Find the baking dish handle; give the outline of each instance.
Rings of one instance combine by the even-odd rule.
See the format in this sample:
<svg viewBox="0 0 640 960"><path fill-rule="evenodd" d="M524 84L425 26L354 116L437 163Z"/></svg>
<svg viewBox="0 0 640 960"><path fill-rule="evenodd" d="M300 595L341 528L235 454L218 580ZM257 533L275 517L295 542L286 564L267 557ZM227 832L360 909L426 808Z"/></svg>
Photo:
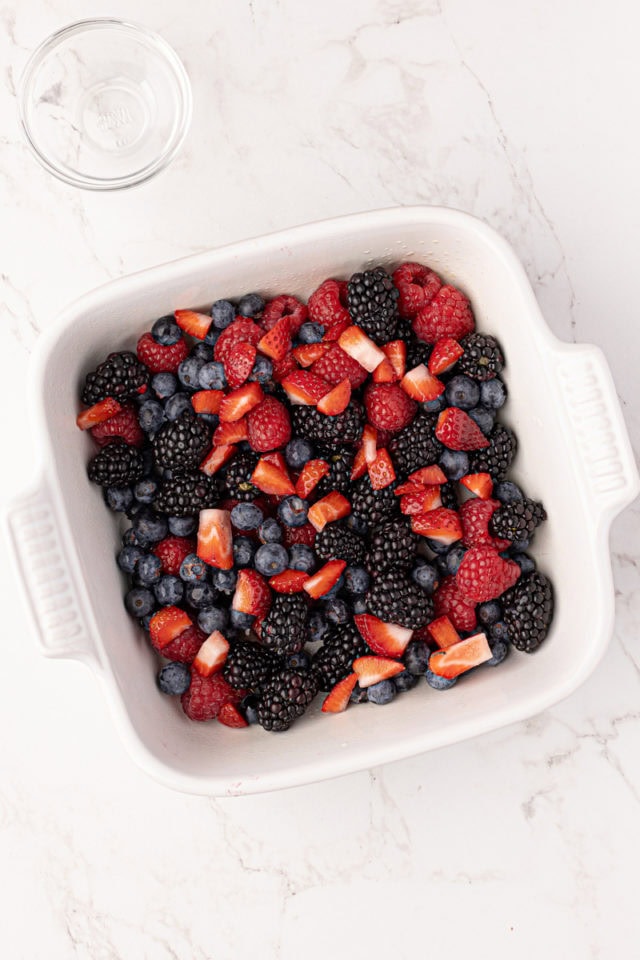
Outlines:
<svg viewBox="0 0 640 960"><path fill-rule="evenodd" d="M30 613L41 652L48 657L78 659L95 666L98 661L96 650L90 636L79 600L79 593L72 571L54 504L45 478L41 477L34 486L11 503L5 513L5 524L27 608Z"/></svg>
<svg viewBox="0 0 640 960"><path fill-rule="evenodd" d="M562 344L558 345L556 352L556 368L557 380L564 402L573 441L585 467L591 494L601 517L611 519L634 500L640 491L640 478L611 373L604 355L599 347L588 344Z"/></svg>

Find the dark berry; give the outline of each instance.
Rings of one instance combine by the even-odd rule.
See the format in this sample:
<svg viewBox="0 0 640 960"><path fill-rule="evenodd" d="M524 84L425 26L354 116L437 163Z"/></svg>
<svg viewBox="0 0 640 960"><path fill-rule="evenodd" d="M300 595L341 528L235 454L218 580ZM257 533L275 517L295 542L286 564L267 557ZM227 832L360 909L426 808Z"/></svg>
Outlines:
<svg viewBox="0 0 640 960"><path fill-rule="evenodd" d="M306 524L309 506L308 501L304 500L297 496L293 495L283 499L279 505L277 511L279 519L287 526L292 527L300 527Z"/></svg>
<svg viewBox="0 0 640 960"><path fill-rule="evenodd" d="M207 579L208 571L207 564L194 553L190 553L184 558L179 569L179 576L185 582L189 583L202 582Z"/></svg>
<svg viewBox="0 0 640 960"><path fill-rule="evenodd" d="M382 522L370 531L369 548L366 557L366 564L368 569L372 574L392 568L405 568L413 562L419 538L411 529L409 522L403 516Z"/></svg>
<svg viewBox="0 0 640 960"><path fill-rule="evenodd" d="M463 374L456 374L448 383L445 391L445 395L448 405L456 407L468 411L475 407L480 402L480 387L473 379Z"/></svg>
<svg viewBox="0 0 640 960"><path fill-rule="evenodd" d="M380 344L394 339L399 316L397 304L399 293L391 277L382 267L378 266L371 270L353 274L348 283L347 298L349 312L355 324L359 325L371 339Z"/></svg>
<svg viewBox="0 0 640 960"><path fill-rule="evenodd" d="M295 470L300 470L314 455L313 447L308 440L298 437L294 437L287 445L285 449L285 459L288 466Z"/></svg>
<svg viewBox="0 0 640 960"><path fill-rule="evenodd" d="M138 481L133 490L133 494L136 500L142 504L149 505L153 503L160 487L156 480L149 478Z"/></svg>
<svg viewBox="0 0 640 960"><path fill-rule="evenodd" d="M179 696L186 692L190 686L191 676L191 670L189 664L175 661L165 664L159 671L157 677L157 684L160 691L165 694L172 696Z"/></svg>
<svg viewBox="0 0 640 960"><path fill-rule="evenodd" d="M366 593L370 584L370 578L369 574L365 568L360 566L349 566L344 570L345 584L345 588L347 592L353 595L362 595Z"/></svg>
<svg viewBox="0 0 640 960"><path fill-rule="evenodd" d="M294 432L316 443L335 444L356 443L360 440L364 424L363 408L359 402L352 400L344 412L333 416L327 416L318 411L314 406L294 405L292 412L292 421Z"/></svg>
<svg viewBox="0 0 640 960"><path fill-rule="evenodd" d="M135 573L136 581L143 586L151 586L159 582L162 575L162 564L159 558L153 554L145 554L139 560L136 565Z"/></svg>
<svg viewBox="0 0 640 960"><path fill-rule="evenodd" d="M537 649L545 638L552 620L554 606L552 584L541 572L536 571L522 576L514 585L501 596L504 620L508 628L511 642L518 650L531 653Z"/></svg>
<svg viewBox="0 0 640 960"><path fill-rule="evenodd" d="M428 663L431 651L429 647L425 641L420 639L414 639L409 641L402 657L402 661L407 671L413 675L418 676L423 675L428 667Z"/></svg>
<svg viewBox="0 0 640 960"><path fill-rule="evenodd" d="M105 398L111 397L120 401L137 395L141 388L147 385L149 378L149 371L146 366L139 361L135 354L129 351L124 351L110 354L95 370L87 375L81 397L82 403L90 407Z"/></svg>
<svg viewBox="0 0 640 960"><path fill-rule="evenodd" d="M364 561L366 550L366 544L359 536L340 523L329 523L321 530L316 537L314 545L316 555L322 560L339 559L344 560L349 564L358 564Z"/></svg>
<svg viewBox="0 0 640 960"><path fill-rule="evenodd" d="M163 575L154 586L154 593L157 601L161 606L174 605L178 605L182 601L184 594L184 586L182 581L177 577L170 575Z"/></svg>
<svg viewBox="0 0 640 960"><path fill-rule="evenodd" d="M236 529L248 531L258 529L264 518L262 510L254 504L249 502L236 504L231 511L231 522Z"/></svg>
<svg viewBox="0 0 640 960"><path fill-rule="evenodd" d="M371 685L367 688L368 702L380 705L385 705L394 699L397 691L392 679L386 679Z"/></svg>
<svg viewBox="0 0 640 960"><path fill-rule="evenodd" d="M489 523L489 530L492 536L518 543L530 539L539 524L546 519L546 512L542 504L527 498L525 498L500 506L493 514Z"/></svg>
<svg viewBox="0 0 640 960"><path fill-rule="evenodd" d="M224 481L230 498L248 502L253 500L259 495L259 491L251 481L251 476L259 459L254 453L237 453L227 468Z"/></svg>
<svg viewBox="0 0 640 960"><path fill-rule="evenodd" d="M504 405L507 399L507 389L504 383L500 378L496 377L481 384L480 389L480 401L483 406L490 410L498 410Z"/></svg>
<svg viewBox="0 0 640 960"><path fill-rule="evenodd" d="M105 502L109 509L115 512L125 512L132 506L134 499L134 494L130 487L109 487L103 488L103 493Z"/></svg>
<svg viewBox="0 0 640 960"><path fill-rule="evenodd" d="M143 459L139 451L121 440L114 440L102 448L89 462L87 472L90 480L104 487L125 487L141 479L144 473Z"/></svg>
<svg viewBox="0 0 640 960"><path fill-rule="evenodd" d="M252 565L256 552L256 545L250 538L240 536L233 539L233 553L234 565L237 567L248 567Z"/></svg>
<svg viewBox="0 0 640 960"><path fill-rule="evenodd" d="M156 607L155 597L152 591L145 587L134 587L125 594L125 606L130 615L134 617L141 618L146 616L154 611Z"/></svg>
<svg viewBox="0 0 640 960"><path fill-rule="evenodd" d="M439 464L446 476L451 480L457 481L469 472L469 455L464 451L456 451L444 449L440 455Z"/></svg>
<svg viewBox="0 0 640 960"><path fill-rule="evenodd" d="M308 608L306 599L299 594L275 594L269 612L262 622L261 639L263 645L277 654L282 656L294 653L301 650L307 638L307 630Z"/></svg>
<svg viewBox="0 0 640 960"><path fill-rule="evenodd" d="M271 577L283 572L289 565L289 559L287 551L280 543L268 543L259 547L255 555L254 565L256 570L265 577Z"/></svg>
<svg viewBox="0 0 640 960"><path fill-rule="evenodd" d="M464 337L461 342L464 352L457 362L456 369L479 381L488 381L496 376L502 369L504 365L504 358L498 342L493 336L474 332Z"/></svg>
<svg viewBox="0 0 640 960"><path fill-rule="evenodd" d="M405 476L422 467L438 463L442 448L434 433L436 420L433 415L419 414L413 421L393 438L388 447L397 473Z"/></svg>
<svg viewBox="0 0 640 960"><path fill-rule="evenodd" d="M305 544L293 544L289 549L289 561L288 565L290 569L310 573L314 571L316 567L316 558L313 549Z"/></svg>
<svg viewBox="0 0 640 960"><path fill-rule="evenodd" d="M216 631L224 631L227 625L229 618L227 608L211 606L206 608L199 610L197 620L198 625L201 630L208 635Z"/></svg>
<svg viewBox="0 0 640 960"><path fill-rule="evenodd" d="M197 468L208 451L211 443L211 432L208 425L204 423L202 419L187 413L177 419L162 426L153 439L154 458L157 466L164 469L187 471Z"/></svg>
<svg viewBox="0 0 640 960"><path fill-rule="evenodd" d="M223 363L216 361L212 361L204 364L200 369L198 375L199 386L203 389L226 389L227 383Z"/></svg>
<svg viewBox="0 0 640 960"><path fill-rule="evenodd" d="M386 622L392 622L411 629L417 629L433 618L433 605L429 596L402 570L391 569L380 573L373 581L366 597L368 609L373 615Z"/></svg>
<svg viewBox="0 0 640 960"><path fill-rule="evenodd" d="M227 300L221 299L214 302L211 309L211 313L213 320L213 325L217 330L222 330L229 326L235 320L236 312L232 303Z"/></svg>
<svg viewBox="0 0 640 960"><path fill-rule="evenodd" d="M261 645L247 640L239 639L232 644L223 668L223 676L228 683L236 689L244 689L257 690L273 673L277 669L279 661L275 655Z"/></svg>
<svg viewBox="0 0 640 960"><path fill-rule="evenodd" d="M314 671L303 671L286 668L277 672L266 682L261 691L257 706L258 721L264 729L272 731L286 731L296 719L303 715L318 691L318 684Z"/></svg>

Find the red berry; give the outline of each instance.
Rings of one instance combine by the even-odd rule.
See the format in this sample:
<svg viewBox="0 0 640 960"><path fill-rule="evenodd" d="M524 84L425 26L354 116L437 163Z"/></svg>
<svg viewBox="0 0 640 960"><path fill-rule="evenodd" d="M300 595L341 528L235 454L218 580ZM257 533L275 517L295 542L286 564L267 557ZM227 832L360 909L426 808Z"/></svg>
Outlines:
<svg viewBox="0 0 640 960"><path fill-rule="evenodd" d="M250 446L257 452L265 452L280 448L287 444L291 437L291 422L288 410L282 403L271 396L267 396L261 403L248 414L247 418L248 438Z"/></svg>
<svg viewBox="0 0 640 960"><path fill-rule="evenodd" d="M226 701L222 706L217 717L218 721L228 727L233 728L243 728L249 726L248 722L242 713L235 704Z"/></svg>
<svg viewBox="0 0 640 960"><path fill-rule="evenodd" d="M120 412L122 408L120 403L112 397L107 397L78 414L76 420L77 427L82 430L86 430L96 426L106 421Z"/></svg>
<svg viewBox="0 0 640 960"><path fill-rule="evenodd" d="M257 352L256 348L253 344L246 342L238 342L229 347L223 362L226 379L229 387L233 389L242 386L249 377L253 369Z"/></svg>
<svg viewBox="0 0 640 960"><path fill-rule="evenodd" d="M161 649L162 656L171 660L189 663L193 662L199 651L207 636L199 627L193 625L187 629L172 641Z"/></svg>
<svg viewBox="0 0 640 960"><path fill-rule="evenodd" d="M485 602L496 598L509 588L513 586L520 576L521 571L519 565L513 561L503 559L493 547L472 547L466 552L456 574L456 584L461 594L474 603Z"/></svg>
<svg viewBox="0 0 640 960"><path fill-rule="evenodd" d="M256 347L264 332L258 325L248 318L238 317L235 321L228 326L220 335L214 347L214 359L224 363L231 350L236 344L246 342Z"/></svg>
<svg viewBox="0 0 640 960"><path fill-rule="evenodd" d="M272 378L274 382L279 383L285 378L298 369L297 363L295 357L293 356L293 352L289 352L280 360L273 360L273 371Z"/></svg>
<svg viewBox="0 0 640 960"><path fill-rule="evenodd" d="M288 295L280 295L267 303L264 309L261 322L263 328L267 331L271 330L283 316L287 316L290 321L291 336L296 336L302 324L306 321L308 314L308 308L295 297Z"/></svg>
<svg viewBox="0 0 640 960"><path fill-rule="evenodd" d="M442 282L436 273L423 265L412 262L406 262L396 269L393 274L393 282L399 291L398 306L400 316L409 318L415 316L418 312L429 304L442 286Z"/></svg>
<svg viewBox="0 0 640 960"><path fill-rule="evenodd" d="M358 681L358 674L352 673L335 684L325 699L321 708L322 712L333 712L331 713L343 712L349 704L351 694Z"/></svg>
<svg viewBox="0 0 640 960"><path fill-rule="evenodd" d="M312 364L309 370L335 387L345 379L349 379L353 389L360 387L367 378L367 371L355 360L348 355L338 344L334 344L325 354Z"/></svg>
<svg viewBox="0 0 640 960"><path fill-rule="evenodd" d="M309 522L299 527L289 527L285 525L283 528L283 543L285 547L289 547L297 543L313 546L316 536L316 530Z"/></svg>
<svg viewBox="0 0 640 960"><path fill-rule="evenodd" d="M122 438L128 445L139 447L144 443L144 435L139 423L135 409L130 406L124 406L118 413L90 429L92 436L99 446L104 446L115 438Z"/></svg>
<svg viewBox="0 0 640 960"><path fill-rule="evenodd" d="M501 505L499 501L492 499L483 500L477 499L469 499L461 506L459 512L463 530L462 542L466 547L491 546L499 552L507 549L510 545L510 541L493 537L489 532L489 522L493 514Z"/></svg>
<svg viewBox="0 0 640 960"><path fill-rule="evenodd" d="M216 718L226 703L238 704L248 691L236 690L227 683L219 672L215 673L208 677L201 676L198 672L192 669L191 683L189 689L181 696L181 701L185 714L193 721L206 721Z"/></svg>
<svg viewBox="0 0 640 960"><path fill-rule="evenodd" d="M433 343L443 337L449 337L457 340L472 332L475 328L475 324L469 301L461 291L454 287L446 285L439 290L428 305L419 312L413 321L413 329L417 337L429 343Z"/></svg>
<svg viewBox="0 0 640 960"><path fill-rule="evenodd" d="M364 395L364 400L368 421L377 428L394 433L400 431L412 421L416 414L418 407L416 402L396 383L379 383L368 386Z"/></svg>
<svg viewBox="0 0 640 960"><path fill-rule="evenodd" d="M452 679L485 662L493 657L485 632L480 632L471 637L468 637L442 650L434 652L429 659L429 669L434 673L440 676Z"/></svg>
<svg viewBox="0 0 640 960"><path fill-rule="evenodd" d="M435 613L437 617L447 616L456 630L464 632L474 630L477 624L475 602L471 601L464 596L458 588L455 577L447 576L433 595Z"/></svg>
<svg viewBox="0 0 640 960"><path fill-rule="evenodd" d="M260 340L258 344L258 348L263 354L272 359L272 361L281 362L291 350L291 321L289 316L283 316L276 323Z"/></svg>
<svg viewBox="0 0 640 960"><path fill-rule="evenodd" d="M489 447L489 441L475 422L466 412L459 408L449 407L442 411L439 415L435 430L435 434L438 440L448 448L454 450L475 450Z"/></svg>
<svg viewBox="0 0 640 960"><path fill-rule="evenodd" d="M186 556L196 551L196 542L189 538L174 536L170 536L159 542L153 549L153 553L161 560L163 573L178 577L181 564Z"/></svg>
<svg viewBox="0 0 640 960"><path fill-rule="evenodd" d="M137 346L137 355L139 360L147 366L152 373L167 372L177 373L179 365L188 355L189 349L185 340L182 336L176 343L169 346L163 346L154 339L150 332L146 332L139 340Z"/></svg>
<svg viewBox="0 0 640 960"><path fill-rule="evenodd" d="M347 286L346 282L327 279L320 286L308 299L308 310L310 319L323 325L326 329L344 320L351 321L347 308L346 299Z"/></svg>

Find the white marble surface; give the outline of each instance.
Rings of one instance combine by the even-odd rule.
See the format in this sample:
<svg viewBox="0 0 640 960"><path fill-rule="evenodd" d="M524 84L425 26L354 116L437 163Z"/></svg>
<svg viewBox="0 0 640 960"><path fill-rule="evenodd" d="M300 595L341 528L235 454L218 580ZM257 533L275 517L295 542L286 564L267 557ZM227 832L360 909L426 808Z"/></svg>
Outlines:
<svg viewBox="0 0 640 960"><path fill-rule="evenodd" d="M638 115L640 111L639 10L630 0L538 0L329 0L314 4L298 0L125 0L6 0L0 6L0 270L2 433L5 450L0 486L3 504L29 480L32 452L20 412L30 350L63 304L112 277L208 247L322 216L397 204L442 203L478 214L508 236L523 260L550 325L563 338L598 342L608 356L636 449L640 441L637 362ZM617 596L616 637L595 675L567 701L531 720L456 747L320 785L265 796L218 801L177 795L151 782L133 766L119 743L94 680L76 663L42 660L36 650L3 551L0 575L3 647L0 704L0 937L2 955L12 960L145 958L168 960L409 956L634 960L639 956L638 867L640 859L640 604L637 504L613 525L612 546ZM138 20L161 32L182 55L193 84L195 111L187 146L169 170L143 187L117 194L89 194L65 187L38 167L21 139L16 117L15 86L28 54L45 35L76 18L108 14Z"/></svg>

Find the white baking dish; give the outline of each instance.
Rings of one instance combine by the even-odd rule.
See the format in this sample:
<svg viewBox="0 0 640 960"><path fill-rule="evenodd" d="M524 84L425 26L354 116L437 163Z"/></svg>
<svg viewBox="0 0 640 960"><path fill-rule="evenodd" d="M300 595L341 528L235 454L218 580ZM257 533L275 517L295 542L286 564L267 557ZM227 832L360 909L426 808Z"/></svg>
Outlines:
<svg viewBox="0 0 640 960"><path fill-rule="evenodd" d="M306 225L180 260L110 283L70 306L40 343L33 365L32 414L40 467L33 489L13 504L8 515L9 531L43 654L85 661L100 677L124 741L137 763L163 783L186 792L220 795L246 794L315 781L404 757L470 737L537 713L571 693L592 672L612 636L614 602L608 543L610 520L637 496L639 480L611 376L599 348L561 343L547 329L523 269L506 242L485 224L463 213L441 208L415 207L383 210ZM479 328L495 333L505 346L510 399L503 418L515 428L521 444L513 473L530 495L543 500L550 518L536 537L535 552L540 568L552 577L556 590L556 616L548 640L534 656L515 654L497 670L481 669L444 694L421 684L386 708L363 704L337 716L318 715L320 703L285 735L267 734L257 727L235 732L215 723L189 723L176 702L159 694L155 688L156 657L122 605L123 582L113 560L119 539L113 515L104 508L99 490L87 482L84 466L92 450L91 440L75 428L78 390L85 374L111 350L131 347L153 319L178 307L195 306L256 289L268 295L287 292L305 297L327 276L344 277L370 263L393 265L407 258L427 263L470 295Z"/></svg>

